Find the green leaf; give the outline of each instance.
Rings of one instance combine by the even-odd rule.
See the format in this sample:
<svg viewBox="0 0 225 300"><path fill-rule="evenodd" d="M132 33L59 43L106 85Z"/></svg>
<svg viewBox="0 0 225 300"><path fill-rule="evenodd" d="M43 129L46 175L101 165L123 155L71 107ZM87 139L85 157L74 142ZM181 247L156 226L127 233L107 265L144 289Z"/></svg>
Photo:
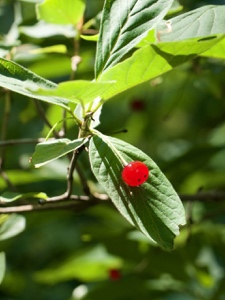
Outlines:
<svg viewBox="0 0 225 300"><path fill-rule="evenodd" d="M4 252L0 252L0 284L2 283L5 273L6 269L6 265L5 254Z"/></svg>
<svg viewBox="0 0 225 300"><path fill-rule="evenodd" d="M34 26L21 26L20 28L20 32L30 37L38 39L41 38L47 38L53 36L63 35L67 38L73 38L76 34L75 28L71 25L64 25L50 24L45 22L41 20L33 25Z"/></svg>
<svg viewBox="0 0 225 300"><path fill-rule="evenodd" d="M59 44L60 45L56 45L42 48L36 48L29 51L29 53L36 54L54 53L67 53L67 49L65 45Z"/></svg>
<svg viewBox="0 0 225 300"><path fill-rule="evenodd" d="M49 23L58 24L71 24L75 25L79 22L83 15L85 7L85 1L83 0L69 0L65 1L59 0L46 0L42 3L37 5L37 13L38 19L41 19Z"/></svg>
<svg viewBox="0 0 225 300"><path fill-rule="evenodd" d="M111 85L105 93L98 95L105 100L106 100L128 89L167 72L173 68L192 59L198 55L206 51L212 47L217 43L224 39L224 35L205 40L196 39L176 42L169 42L154 44L139 49L129 58L104 72L97 81L100 82L106 82L110 80L115 83Z"/></svg>
<svg viewBox="0 0 225 300"><path fill-rule="evenodd" d="M109 254L106 250L102 245L98 245L89 249L85 249L74 255L65 261L61 262L58 266L54 267L54 273L52 268L36 272L35 277L36 280L43 283L53 284L75 278L82 281L96 281L108 279L109 275L108 274L109 270L113 268L121 268L122 264L122 260L118 257Z"/></svg>
<svg viewBox="0 0 225 300"><path fill-rule="evenodd" d="M98 41L99 35L97 34L95 35L81 35L80 37L85 40L90 41L96 41L94 42Z"/></svg>
<svg viewBox="0 0 225 300"><path fill-rule="evenodd" d="M52 90L41 89L35 92L36 96L40 95L41 96L49 96L50 98L59 97L65 98L72 102L77 103L82 103L83 105L95 100L97 98L101 95L107 93L107 92L113 84L113 83L110 79L106 82L95 82L83 80L77 80L75 81L71 81L60 83L56 89Z"/></svg>
<svg viewBox="0 0 225 300"><path fill-rule="evenodd" d="M225 36L221 36L206 40L202 40L196 39L185 41L162 43L150 45L137 50L130 58L105 71L96 82L82 80L70 81L59 84L57 88L53 90L40 89L37 91L32 91L37 97L48 97L52 99L63 97L72 102L86 104L97 98L102 98L103 100L107 100L120 93L128 89L160 75L206 51L212 47L217 43L223 40Z"/></svg>
<svg viewBox="0 0 225 300"><path fill-rule="evenodd" d="M36 166L34 167L39 167L68 153L75 150L82 145L87 142L87 139L83 139L83 138L72 141L68 139L62 138L64 139L61 139L50 141L40 143L36 145L35 151L32 157L32 163Z"/></svg>
<svg viewBox="0 0 225 300"><path fill-rule="evenodd" d="M13 192L4 192L0 197L0 203L7 203L15 201L20 199L33 198L43 199L47 199L48 197L45 193L39 192L41 193L29 193L21 194Z"/></svg>
<svg viewBox="0 0 225 300"><path fill-rule="evenodd" d="M129 144L114 138L102 135L91 138L89 152L90 160L92 169L97 179L122 215L133 225L143 232L147 236L155 241L162 247L167 250L172 250L174 237L179 234L179 225L185 225L185 215L183 206L178 196L170 183L155 163L148 156L138 149ZM121 173L124 167L121 161L120 157L128 163L132 161L142 161L147 165L150 171L149 179L145 183L138 187L130 187L123 182L121 178Z"/></svg>
<svg viewBox="0 0 225 300"><path fill-rule="evenodd" d="M159 26L162 28L158 28L158 36L161 41L175 41L182 40L199 37L204 37L216 34L221 34L225 33L225 17L224 19L225 11L225 5L210 5L204 6L199 8L180 15L171 19L170 21L171 25L171 28L166 27L166 21L163 26Z"/></svg>
<svg viewBox="0 0 225 300"><path fill-rule="evenodd" d="M69 101L65 99L61 98L44 96L35 94L34 91L40 89L53 89L57 87L56 84L41 77L32 72L16 63L2 58L0 58L0 86L7 89L29 97L34 98L64 107L66 108Z"/></svg>
<svg viewBox="0 0 225 300"><path fill-rule="evenodd" d="M201 56L214 58L225 59L225 39L223 39L214 46L205 52L202 53Z"/></svg>
<svg viewBox="0 0 225 300"><path fill-rule="evenodd" d="M141 0L143 1L135 0L126 1L122 0L106 0L104 5L97 49L95 69L96 78L104 71L115 64L129 51L148 34L148 31L155 27L163 18L171 7L173 0Z"/></svg>
<svg viewBox="0 0 225 300"><path fill-rule="evenodd" d="M7 239L19 234L20 233L25 229L26 223L25 219L23 216L15 214L11 214L6 220L0 227L0 241L3 240Z"/></svg>

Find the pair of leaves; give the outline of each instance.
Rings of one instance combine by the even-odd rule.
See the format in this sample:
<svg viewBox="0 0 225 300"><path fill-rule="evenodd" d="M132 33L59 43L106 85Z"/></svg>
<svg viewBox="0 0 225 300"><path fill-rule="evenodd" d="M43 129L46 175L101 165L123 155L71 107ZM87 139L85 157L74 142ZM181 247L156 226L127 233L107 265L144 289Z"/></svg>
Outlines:
<svg viewBox="0 0 225 300"><path fill-rule="evenodd" d="M95 67L96 78L104 71L117 63L120 59L146 36L150 30L156 26L164 17L170 8L174 0L147 0L149 1L131 0L127 1L121 0L106 0L104 5L100 30L99 38L97 46L96 62Z"/></svg>
<svg viewBox="0 0 225 300"><path fill-rule="evenodd" d="M170 7L172 1L164 1L163 4L159 1L144 1L134 0L127 2L120 0L111 1L107 0L104 7L96 58L96 76L98 76L98 82L82 81L63 82L58 86L53 83L42 78L15 63L0 58L0 86L27 96L65 107L71 102L86 104L99 97L105 100L109 99L127 89L160 75L200 54L206 53L210 56L215 56L215 48L217 44L219 48L216 52L221 58L221 47L224 48L224 43L223 36L212 39L204 40L195 39L187 40L191 37L207 36L213 34L225 33L222 18L225 6L207 6L175 18L171 20L172 32L160 32L160 40L170 39L168 42L148 45L135 51L134 55L122 62L118 63L122 57L147 35L150 29L155 27L162 19ZM181 22L183 22L183 31L181 36L179 27ZM113 14L119 8L120 14ZM218 24L217 20L222 20ZM43 2L47 5L48 1ZM181 37L185 40L180 41ZM184 21L181 20L184 15ZM209 51L213 48L213 52ZM179 41L174 42L174 39Z"/></svg>
<svg viewBox="0 0 225 300"><path fill-rule="evenodd" d="M163 174L155 163L148 156L138 149L120 140L100 134L96 134L91 138L89 148L89 156L92 169L97 179L122 215L133 225L143 232L148 238L152 239L162 247L167 250L172 250L174 237L179 234L179 225L185 225L185 220L184 209L180 200L170 183ZM64 139L37 144L32 160L36 167L40 166L69 152L74 150L87 141L82 139L71 141ZM129 162L138 160L144 162L150 170L150 177L144 184L138 187L129 187L122 181L121 174L124 166L120 158L129 163Z"/></svg>

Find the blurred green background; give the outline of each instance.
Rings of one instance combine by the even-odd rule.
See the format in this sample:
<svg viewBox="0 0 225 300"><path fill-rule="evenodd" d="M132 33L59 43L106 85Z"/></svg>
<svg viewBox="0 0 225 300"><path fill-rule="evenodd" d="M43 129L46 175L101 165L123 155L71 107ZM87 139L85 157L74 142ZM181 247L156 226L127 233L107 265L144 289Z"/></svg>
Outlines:
<svg viewBox="0 0 225 300"><path fill-rule="evenodd" d="M72 211L57 211L35 212L19 215L12 215L8 220L7 228L2 225L0 229L0 251L4 251L6 256L6 273L0 288L0 299L67 300L86 299L128 300L139 299L174 300L225 299L225 256L224 252L225 240L225 202L205 202L185 202L188 224L182 231L175 244L175 250L168 254L152 244L140 233L130 226L108 202L91 208L79 214ZM165 75L123 93L106 103L103 108L99 130L106 134L115 136L136 146L153 158L172 183L179 194L194 194L200 190L225 192L225 61L200 57L173 70ZM73 30L68 27L63 29L44 25L36 18L35 5L38 1L25 1L1 0L0 5L0 55L6 58L9 54L13 60L41 76L56 82L69 80L71 75L70 59L73 54ZM29 162L29 158L34 151L35 144L7 145L4 163L4 169L12 182L21 193L30 192L46 192L50 197L65 192L68 160L63 158L35 170ZM12 93L9 119L6 140L45 137L49 130L38 112L34 101L23 96ZM75 76L76 79L92 79L96 43L80 40L80 54L82 61ZM103 5L103 0L86 0L87 8L85 14L85 22L95 17L93 29L98 29L99 21L98 15ZM47 118L52 125L61 120L62 112L60 108L41 103ZM90 169L86 153L81 156L80 165L91 187L96 189L96 183ZM225 1L190 1L182 0L184 12L206 4L225 4ZM64 45L67 50L62 53L35 53L29 50L56 45ZM0 127L4 116L6 91L0 90ZM11 224L16 224L17 228L27 227L20 234L8 239L4 234L11 231ZM77 128L69 121L67 137L72 139L77 137ZM74 193L79 195L83 192L77 175L75 178ZM0 193L8 190L5 181L0 176ZM128 133L116 133L126 128ZM0 225L6 216L0 215Z"/></svg>

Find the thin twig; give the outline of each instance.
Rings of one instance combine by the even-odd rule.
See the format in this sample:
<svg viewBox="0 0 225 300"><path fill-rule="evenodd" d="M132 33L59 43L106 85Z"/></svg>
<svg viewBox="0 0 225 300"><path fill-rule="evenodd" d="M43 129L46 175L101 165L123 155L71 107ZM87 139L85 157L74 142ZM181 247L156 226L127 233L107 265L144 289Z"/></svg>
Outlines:
<svg viewBox="0 0 225 300"><path fill-rule="evenodd" d="M1 136L0 136L2 141L6 140L7 135L8 121L9 123L10 110L11 102L10 91L6 90L5 93L5 105L4 112L2 120L2 125ZM3 147L0 152L0 170L3 170L4 168L5 149L4 147Z"/></svg>
<svg viewBox="0 0 225 300"><path fill-rule="evenodd" d="M45 141L45 138L39 138L35 139L31 138L26 138L24 139L16 139L6 140L0 141L0 147L12 146L16 145L29 144L33 144L40 143ZM49 138L48 140L50 140Z"/></svg>
<svg viewBox="0 0 225 300"><path fill-rule="evenodd" d="M76 170L79 176L81 184L83 188L83 192L87 195L90 195L90 190L85 177L81 168L79 164L77 162L76 169Z"/></svg>
<svg viewBox="0 0 225 300"><path fill-rule="evenodd" d="M43 120L46 125L51 129L53 127L49 121L48 120L46 116L46 113L42 106L41 107L40 101L36 100L37 99L33 99L34 101L34 103L39 114ZM55 138L59 138L60 137L58 132L55 130L53 130L53 133Z"/></svg>
<svg viewBox="0 0 225 300"><path fill-rule="evenodd" d="M0 214L4 214L19 213L23 212L24 213L29 212L40 211L53 210L57 210L72 209L76 212L80 212L97 203L93 201L75 203L73 200L73 202L69 202L61 204L52 204L54 203L42 205L38 204L23 205L10 207L0 207Z"/></svg>
<svg viewBox="0 0 225 300"><path fill-rule="evenodd" d="M207 191L205 192L199 192L195 194L181 194L179 195L181 200L184 201L198 201L205 202L209 201L211 202L224 201L225 199L225 192L219 191Z"/></svg>
<svg viewBox="0 0 225 300"><path fill-rule="evenodd" d="M74 151L71 160L70 165L68 169L67 182L67 190L65 194L66 199L70 197L72 193L73 183L73 173L75 169L78 158L82 151L84 150L85 146L84 144L83 144Z"/></svg>
<svg viewBox="0 0 225 300"><path fill-rule="evenodd" d="M6 140L7 134L7 130L9 121L11 105L11 92L8 90L6 90L5 93L5 105L4 114L2 120L2 128L0 137L3 142ZM3 179L7 185L9 189L13 191L17 191L16 187L13 184L10 180L7 174L4 170L4 166L6 151L5 147L4 145L1 149L0 147L0 174Z"/></svg>

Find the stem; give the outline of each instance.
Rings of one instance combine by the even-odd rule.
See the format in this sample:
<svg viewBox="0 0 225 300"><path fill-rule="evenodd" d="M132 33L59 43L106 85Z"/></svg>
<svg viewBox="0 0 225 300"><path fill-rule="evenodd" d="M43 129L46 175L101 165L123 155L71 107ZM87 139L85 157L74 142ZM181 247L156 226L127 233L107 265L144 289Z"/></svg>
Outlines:
<svg viewBox="0 0 225 300"><path fill-rule="evenodd" d="M81 183L83 187L83 191L86 195L90 195L90 190L86 180L80 167L78 163L77 162L76 170L79 176Z"/></svg>
<svg viewBox="0 0 225 300"><path fill-rule="evenodd" d="M117 157L121 162L124 165L122 166L126 166L128 163L121 155L119 152L114 146L107 138L107 136L103 135L103 134L96 130L93 130L92 132L101 137L109 146L114 152Z"/></svg>
<svg viewBox="0 0 225 300"><path fill-rule="evenodd" d="M59 196L52 197L46 200L39 202L43 205L37 204L27 205L23 205L7 207L0 207L0 213L7 214L14 213L27 212L38 211L68 209L74 209L76 213L82 211L93 205L97 204L101 202L110 200L106 194L101 194L95 193L90 196L85 195L81 196L75 195L71 195L66 198L66 193ZM208 191L208 192L192 194L180 195L181 200L185 202L186 201L203 201L201 202L210 201L225 201L225 192ZM202 220L214 217L224 212L225 207L224 209L220 209L209 213L204 216Z"/></svg>
<svg viewBox="0 0 225 300"><path fill-rule="evenodd" d="M0 213L4 214L19 213L23 212L23 213L27 212L38 211L55 210L70 209L74 209L76 213L82 211L95 204L95 202L87 201L89 202L83 202L77 203L73 202L60 204L42 205L36 204L28 205L24 205L12 207L8 207L0 208Z"/></svg>
<svg viewBox="0 0 225 300"><path fill-rule="evenodd" d="M12 146L16 145L29 144L34 144L43 142L47 139L43 138L39 138L35 139L31 138L25 138L27 139L22 139L16 140L18 139L6 140L0 141L0 147Z"/></svg>
<svg viewBox="0 0 225 300"><path fill-rule="evenodd" d="M4 143L5 139L6 141L7 134L7 130L9 121L11 105L11 92L8 90L6 90L5 93L5 105L3 117L2 122L2 126L1 135L0 137L3 143L2 149L1 147L0 150L0 174L7 185L12 191L17 191L16 187L13 185L9 178L4 170L4 167L6 155L6 149Z"/></svg>
<svg viewBox="0 0 225 300"><path fill-rule="evenodd" d="M84 143L83 145L82 145L74 151L71 160L70 165L68 169L67 182L67 190L64 196L65 196L65 199L69 199L72 193L73 183L73 173L75 169L77 162L79 156L84 149L85 147Z"/></svg>
<svg viewBox="0 0 225 300"><path fill-rule="evenodd" d="M7 129L9 120L11 104L10 91L7 90L5 93L5 104L4 113L2 121L1 139L2 141L6 140L7 133ZM1 150L0 155L0 170L3 169L5 154L5 149L4 146Z"/></svg>
<svg viewBox="0 0 225 300"><path fill-rule="evenodd" d="M34 103L39 114L43 120L46 125L51 129L53 128L53 131L52 129L55 138L58 138L59 137L59 133L56 131L54 129L51 124L46 117L45 111L38 100L34 99L33 98L34 102Z"/></svg>

